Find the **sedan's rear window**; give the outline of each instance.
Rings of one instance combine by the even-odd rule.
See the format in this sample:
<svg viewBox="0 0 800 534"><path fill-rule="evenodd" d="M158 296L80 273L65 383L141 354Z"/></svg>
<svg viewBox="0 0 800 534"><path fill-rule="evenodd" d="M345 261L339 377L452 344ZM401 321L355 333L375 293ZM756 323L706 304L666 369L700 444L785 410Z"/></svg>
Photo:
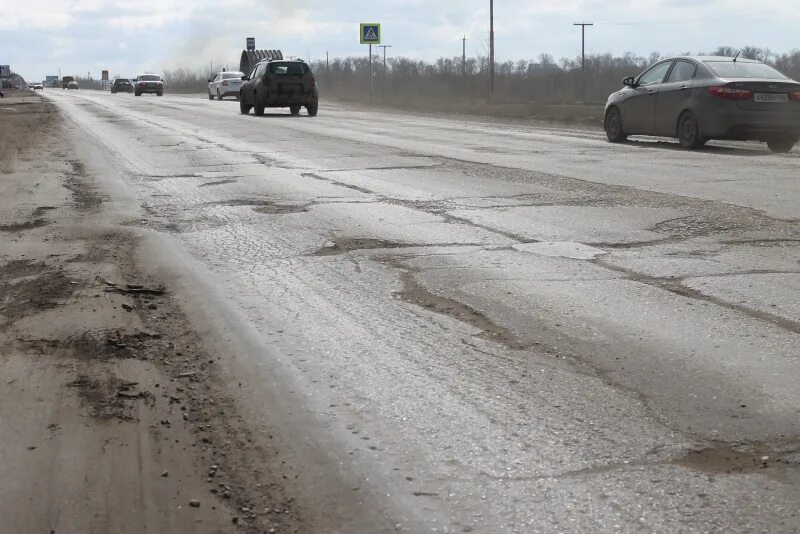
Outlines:
<svg viewBox="0 0 800 534"><path fill-rule="evenodd" d="M269 72L278 75L295 76L308 74L309 70L308 66L304 63L294 62L274 62L269 64Z"/></svg>
<svg viewBox="0 0 800 534"><path fill-rule="evenodd" d="M222 79L238 79L243 78L244 74L240 72L227 72L222 74Z"/></svg>
<svg viewBox="0 0 800 534"><path fill-rule="evenodd" d="M141 81L161 81L160 77L156 75L143 75L139 77L140 82Z"/></svg>
<svg viewBox="0 0 800 534"><path fill-rule="evenodd" d="M706 64L718 77L725 78L750 78L773 79L788 79L785 75L768 65L761 63L738 62L728 61L707 61Z"/></svg>

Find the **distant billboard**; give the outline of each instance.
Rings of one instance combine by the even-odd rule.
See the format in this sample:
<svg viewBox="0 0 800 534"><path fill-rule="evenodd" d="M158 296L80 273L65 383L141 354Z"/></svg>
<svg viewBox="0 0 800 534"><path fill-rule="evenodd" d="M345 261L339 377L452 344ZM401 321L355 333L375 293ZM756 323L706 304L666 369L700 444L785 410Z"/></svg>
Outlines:
<svg viewBox="0 0 800 534"><path fill-rule="evenodd" d="M108 81L109 79L109 71L107 70L102 70L102 81Z"/></svg>
<svg viewBox="0 0 800 534"><path fill-rule="evenodd" d="M57 82L59 79L60 78L56 75L48 75L47 77L46 75L45 81L46 83L50 83Z"/></svg>
<svg viewBox="0 0 800 534"><path fill-rule="evenodd" d="M246 40L246 49L249 51L254 51L255 49L255 38L253 37L248 37Z"/></svg>
<svg viewBox="0 0 800 534"><path fill-rule="evenodd" d="M10 77L11 75L11 70L9 65L0 65L0 77Z"/></svg>

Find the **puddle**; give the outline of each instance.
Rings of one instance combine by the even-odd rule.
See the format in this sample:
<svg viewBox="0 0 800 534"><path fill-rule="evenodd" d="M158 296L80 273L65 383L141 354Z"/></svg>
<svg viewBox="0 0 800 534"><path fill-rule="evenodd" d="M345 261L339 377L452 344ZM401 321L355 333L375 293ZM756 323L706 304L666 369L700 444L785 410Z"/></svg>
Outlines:
<svg viewBox="0 0 800 534"><path fill-rule="evenodd" d="M310 256L329 256L346 254L351 251L358 250L387 249L403 248L423 246L418 244L402 243L370 238L340 238L328 242L325 246L314 253Z"/></svg>

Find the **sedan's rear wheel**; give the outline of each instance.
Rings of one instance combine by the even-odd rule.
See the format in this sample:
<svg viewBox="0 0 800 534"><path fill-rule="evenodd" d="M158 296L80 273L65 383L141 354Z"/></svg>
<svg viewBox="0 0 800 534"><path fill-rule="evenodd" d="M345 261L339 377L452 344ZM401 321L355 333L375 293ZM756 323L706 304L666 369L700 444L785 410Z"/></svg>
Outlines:
<svg viewBox="0 0 800 534"><path fill-rule="evenodd" d="M221 101L222 99L223 101L223 97L218 88L217 90L217 99Z"/></svg>
<svg viewBox="0 0 800 534"><path fill-rule="evenodd" d="M769 149L774 153L786 153L790 152L798 141L797 137L787 136L777 136L770 139L767 142Z"/></svg>
<svg viewBox="0 0 800 534"><path fill-rule="evenodd" d="M622 118L620 110L613 106L606 115L605 124L605 129L608 140L613 143L618 143L625 142L628 137L624 132L622 122Z"/></svg>
<svg viewBox="0 0 800 534"><path fill-rule="evenodd" d="M678 127L677 136L682 147L691 150L700 148L704 146L708 140L702 137L698 120L696 116L690 111L686 111L681 116L678 122Z"/></svg>
<svg viewBox="0 0 800 534"><path fill-rule="evenodd" d="M213 94L209 91L208 96L209 100L213 100L214 98Z"/></svg>

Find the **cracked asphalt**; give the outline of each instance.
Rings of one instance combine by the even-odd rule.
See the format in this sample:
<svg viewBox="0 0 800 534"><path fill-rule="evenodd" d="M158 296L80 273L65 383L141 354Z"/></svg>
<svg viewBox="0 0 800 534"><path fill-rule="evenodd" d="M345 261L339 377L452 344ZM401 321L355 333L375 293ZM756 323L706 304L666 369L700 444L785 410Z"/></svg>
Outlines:
<svg viewBox="0 0 800 534"><path fill-rule="evenodd" d="M719 144L691 154L662 139L607 145L601 133L326 106L315 119L278 113L260 118L238 115L238 104L175 96L153 97L50 91L46 94L72 122L74 135L103 152L91 161L112 202L120 203L119 221L149 240L150 261L180 272L185 305L229 342L231 373L243 388L254 418L264 413L291 446L300 471L296 483L317 507L314 513L319 532L800 532L800 153L774 156L756 144Z"/></svg>

